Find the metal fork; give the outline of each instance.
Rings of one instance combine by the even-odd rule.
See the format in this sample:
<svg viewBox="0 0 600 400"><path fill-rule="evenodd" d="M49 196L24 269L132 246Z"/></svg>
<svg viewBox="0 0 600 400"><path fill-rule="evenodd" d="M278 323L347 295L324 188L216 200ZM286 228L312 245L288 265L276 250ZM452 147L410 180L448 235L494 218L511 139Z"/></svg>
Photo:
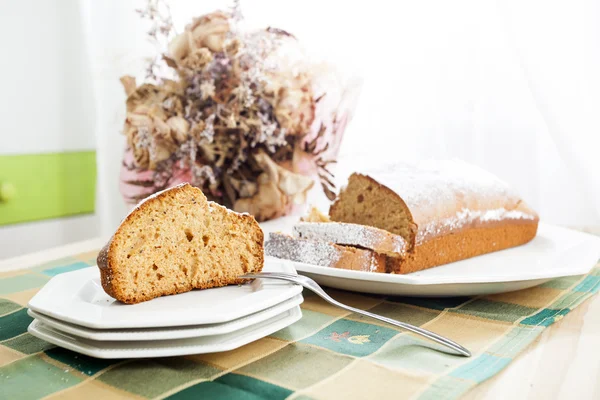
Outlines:
<svg viewBox="0 0 600 400"><path fill-rule="evenodd" d="M241 278L253 279L256 278L277 279L292 282L300 285L312 291L331 304L351 312L359 314L390 324L404 329L423 336L429 339L453 350L462 356L471 357L471 352L461 345L453 341L428 330L369 312L352 307L346 305L337 301L331 297L313 280L305 276L287 273L271 272L262 272L260 273L249 273L241 276Z"/></svg>

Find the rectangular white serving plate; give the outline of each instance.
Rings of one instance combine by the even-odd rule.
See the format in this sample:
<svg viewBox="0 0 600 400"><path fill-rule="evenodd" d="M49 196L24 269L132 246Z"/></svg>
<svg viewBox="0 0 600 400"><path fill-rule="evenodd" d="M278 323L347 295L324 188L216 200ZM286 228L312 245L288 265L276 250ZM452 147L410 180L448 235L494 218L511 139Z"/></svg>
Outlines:
<svg viewBox="0 0 600 400"><path fill-rule="evenodd" d="M96 266L54 276L30 301L27 307L36 312L65 322L94 329L159 328L177 326L215 324L227 322L267 309L299 295L302 291L302 286L280 281L256 281L242 285L234 285L218 288L193 291L176 295L162 297L137 304L129 305L121 303L106 294L101 286L98 268ZM273 259L265 262L264 271L295 273L293 265L285 261Z"/></svg>
<svg viewBox="0 0 600 400"><path fill-rule="evenodd" d="M385 274L338 269L294 262L297 271L312 278L320 284L330 287L360 292L404 296L421 296L434 297L484 295L519 290L539 285L554 278L587 274L600 259L600 237L565 228L541 223L539 227L537 236L530 242L524 245L405 275Z"/></svg>
<svg viewBox="0 0 600 400"><path fill-rule="evenodd" d="M288 326L301 319L302 313L298 305L291 309L261 322L227 334L202 337L168 340L146 341L96 341L79 337L50 327L38 320L34 320L28 327L28 332L33 335L56 345L79 353L98 358L108 359L164 357L221 352L235 349L276 332Z"/></svg>

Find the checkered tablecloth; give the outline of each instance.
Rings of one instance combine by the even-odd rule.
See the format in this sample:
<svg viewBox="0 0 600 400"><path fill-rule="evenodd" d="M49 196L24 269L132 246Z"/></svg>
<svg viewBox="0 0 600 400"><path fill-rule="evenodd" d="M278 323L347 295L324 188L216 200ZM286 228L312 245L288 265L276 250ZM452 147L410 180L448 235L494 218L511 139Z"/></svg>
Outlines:
<svg viewBox="0 0 600 400"><path fill-rule="evenodd" d="M327 290L333 297L347 304L426 328L461 343L473 352L473 358L464 358L433 350L436 346L416 336L328 305L306 291L302 319L290 327L241 348L223 353L167 358L127 360L100 360L57 347L27 334L27 327L31 321L25 308L29 299L54 275L95 265L96 251L51 262L25 270L0 274L0 399L55 398L80 399L91 398L114 399L126 398L279 399L343 399L386 398L453 399L502 370L546 328L598 291L600 287L600 265L588 275L556 279L538 287L517 292L474 298L461 297L436 299L369 296L334 290Z"/></svg>

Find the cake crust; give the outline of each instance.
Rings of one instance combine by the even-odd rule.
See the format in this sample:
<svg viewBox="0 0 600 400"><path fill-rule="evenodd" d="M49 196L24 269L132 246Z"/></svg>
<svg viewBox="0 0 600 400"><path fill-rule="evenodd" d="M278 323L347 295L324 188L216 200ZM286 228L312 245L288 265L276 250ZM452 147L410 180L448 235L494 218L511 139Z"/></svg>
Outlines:
<svg viewBox="0 0 600 400"><path fill-rule="evenodd" d="M436 237L415 247L413 251L404 259L396 273L405 274L414 272L438 266L492 252L510 248L525 244L534 238L537 232L538 225L529 223L525 224L514 223L512 224L500 224L475 227L464 229L457 233Z"/></svg>
<svg viewBox="0 0 600 400"><path fill-rule="evenodd" d="M204 289L242 283L247 281L236 277L246 272L261 272L264 262L263 233L255 219L251 215L235 213L215 203L209 202L200 190L188 184L182 184L153 195L139 203L122 221L115 233L98 254L97 263L100 271L102 287L108 295L122 302L132 304L167 295L182 293L195 289ZM193 238L187 238L189 255L186 259L182 252L186 243L183 239L169 238L162 238L157 242L158 228L153 240L150 234L155 227L150 224L162 222L159 218L148 219L148 214L156 215L158 204L162 201L168 201L185 210L189 206L207 217L203 222L208 230L219 228L221 234L228 232L225 223L238 235L240 230L246 232L247 236L237 242L246 244L244 253L240 252L239 260L220 255L232 252L230 248L222 249L220 244L200 243L200 239L204 240L204 235L197 235L194 243L194 232L178 227L174 217L172 222L164 221ZM140 285L151 285L150 289L136 289L138 273L135 273L136 280L131 281L132 265L136 258L143 260L142 253L146 250L156 256L164 257L165 262L152 261L145 269L150 268L154 271L139 271L147 274L140 279ZM140 229L143 243L134 249L126 242L132 234L131 226L140 225L143 218L147 219L145 229ZM180 265L175 278L171 266L175 256L180 256L181 260L192 260L197 265ZM135 253L131 257L133 261L129 264L124 258L124 253ZM170 215L166 209L158 215ZM180 201L184 198L189 200L189 204ZM206 253L213 253L210 259L206 257ZM166 278L162 283L156 282L155 276L159 281ZM164 285L169 279L173 284ZM210 222L217 218L221 222ZM191 250L195 246L198 250Z"/></svg>

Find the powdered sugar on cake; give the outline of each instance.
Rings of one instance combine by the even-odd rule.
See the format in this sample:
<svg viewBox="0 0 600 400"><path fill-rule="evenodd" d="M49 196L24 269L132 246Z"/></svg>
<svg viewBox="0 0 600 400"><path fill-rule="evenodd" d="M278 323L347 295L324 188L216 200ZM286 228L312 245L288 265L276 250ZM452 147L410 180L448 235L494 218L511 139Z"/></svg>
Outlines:
<svg viewBox="0 0 600 400"><path fill-rule="evenodd" d="M430 207L445 202L454 202L466 196L475 196L479 198L516 197L510 190L507 184L492 174L482 169L459 160L431 160L412 165L401 163L382 165L375 169L369 170L364 173L384 185L395 191L406 203L409 208Z"/></svg>
<svg viewBox="0 0 600 400"><path fill-rule="evenodd" d="M375 253L370 253L369 258L370 265L369 270L369 272L377 272L378 268L378 266L375 259Z"/></svg>
<svg viewBox="0 0 600 400"><path fill-rule="evenodd" d="M325 222L320 223L316 222L300 222L293 227L294 233L297 237L309 239L315 239L338 244L363 247L363 248L372 249L385 246L385 251L404 254L407 247L407 243L401 236L392 234L372 227L349 223Z"/></svg>
<svg viewBox="0 0 600 400"><path fill-rule="evenodd" d="M268 241L265 244L265 254L271 256L314 265L333 267L340 258L340 252L333 246L325 242L304 240L298 240L283 234L271 234Z"/></svg>
<svg viewBox="0 0 600 400"><path fill-rule="evenodd" d="M338 264L342 258L343 248L323 241L294 238L285 234L279 233L271 233L268 240L265 244L265 253L266 255L298 262L326 267L336 268L340 267ZM353 264L364 271L375 272L382 268L375 253L371 251L355 249L352 254L353 259Z"/></svg>
<svg viewBox="0 0 600 400"><path fill-rule="evenodd" d="M487 171L459 160L429 160L412 165L400 163L383 165L364 173L398 194L409 208L418 227L417 241L423 241L430 237L460 228L474 221L486 222L517 219L537 220L535 212L522 204L520 199L509 187L506 183Z"/></svg>
<svg viewBox="0 0 600 400"><path fill-rule="evenodd" d="M528 220L534 220L536 216L517 210L507 210L504 208L480 211L475 211L464 209L456 213L456 217L447 218L441 221L433 221L425 225L420 226L416 238L416 244L419 244L428 239L448 232L460 229L475 222L486 222L521 219Z"/></svg>

